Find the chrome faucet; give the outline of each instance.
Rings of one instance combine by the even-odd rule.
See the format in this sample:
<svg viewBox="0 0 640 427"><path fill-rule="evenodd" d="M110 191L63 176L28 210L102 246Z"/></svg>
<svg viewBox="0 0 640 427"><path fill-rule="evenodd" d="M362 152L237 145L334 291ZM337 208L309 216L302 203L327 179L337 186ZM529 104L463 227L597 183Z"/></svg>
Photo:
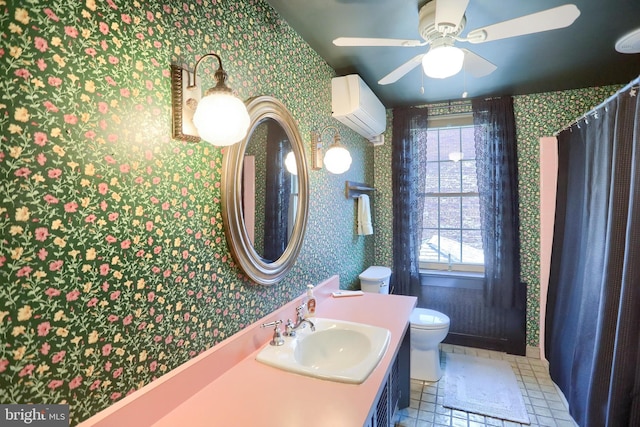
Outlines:
<svg viewBox="0 0 640 427"><path fill-rule="evenodd" d="M287 319L286 329L284 333L284 336L295 337L297 330L304 328L308 324L309 324L311 331L315 331L315 325L311 320L304 318L305 303L296 308L296 312L297 316L295 325L291 319Z"/></svg>
<svg viewBox="0 0 640 427"><path fill-rule="evenodd" d="M261 325L261 328L271 327L272 326L274 327L274 331L272 339L270 342L270 345L275 346L280 346L284 344L284 339L282 338L282 334L279 326L282 322L282 320L279 320L271 322L265 323Z"/></svg>

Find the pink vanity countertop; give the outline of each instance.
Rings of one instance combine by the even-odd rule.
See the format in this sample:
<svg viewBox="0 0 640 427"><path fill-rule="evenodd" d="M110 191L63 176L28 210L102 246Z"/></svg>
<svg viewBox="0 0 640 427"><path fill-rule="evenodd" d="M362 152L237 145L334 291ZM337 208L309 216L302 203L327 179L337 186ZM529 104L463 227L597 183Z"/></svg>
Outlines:
<svg viewBox="0 0 640 427"><path fill-rule="evenodd" d="M144 426L167 427L190 426L259 427L352 427L364 425L381 385L386 381L388 370L398 350L411 313L416 303L416 297L365 293L361 296L334 298L330 294L339 288L339 276L334 276L315 287L314 294L318 302L316 316L366 323L387 328L392 332L389 347L378 366L362 384L348 384L322 380L284 371L255 361L255 356L270 340L273 328L261 329L258 324L277 319L295 318L295 305L302 301L303 295L202 354L87 420L80 426Z"/></svg>

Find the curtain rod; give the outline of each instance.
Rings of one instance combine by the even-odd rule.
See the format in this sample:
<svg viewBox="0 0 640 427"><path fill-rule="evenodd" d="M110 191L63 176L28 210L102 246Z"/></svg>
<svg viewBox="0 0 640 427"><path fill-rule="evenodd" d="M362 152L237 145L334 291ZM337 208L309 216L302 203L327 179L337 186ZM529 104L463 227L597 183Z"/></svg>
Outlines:
<svg viewBox="0 0 640 427"><path fill-rule="evenodd" d="M597 110L598 110L605 106L616 98L622 93L629 90L634 88L637 89L640 87L640 75L633 80L622 88L617 91L598 105L582 115L554 133L553 136L558 136L560 133L569 129L573 126L577 124L582 120L586 119L589 115L597 115Z"/></svg>

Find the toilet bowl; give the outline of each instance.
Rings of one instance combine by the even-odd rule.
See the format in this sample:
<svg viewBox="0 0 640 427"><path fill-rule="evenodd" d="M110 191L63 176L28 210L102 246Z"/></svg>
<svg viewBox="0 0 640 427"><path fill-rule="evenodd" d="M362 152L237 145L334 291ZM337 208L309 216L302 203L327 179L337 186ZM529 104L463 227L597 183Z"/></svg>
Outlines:
<svg viewBox="0 0 640 427"><path fill-rule="evenodd" d="M415 308L410 317L410 325L411 329L410 334L410 376L415 379L432 382L437 381L442 377L442 370L440 364L440 357L439 344L444 340L448 333L450 324L449 316L434 310L422 308Z"/></svg>

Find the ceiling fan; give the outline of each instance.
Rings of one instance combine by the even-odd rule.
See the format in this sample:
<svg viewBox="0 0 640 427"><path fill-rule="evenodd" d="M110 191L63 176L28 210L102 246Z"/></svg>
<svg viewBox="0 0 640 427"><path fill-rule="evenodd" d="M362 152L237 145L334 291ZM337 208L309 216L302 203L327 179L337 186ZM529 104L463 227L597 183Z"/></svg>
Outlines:
<svg viewBox="0 0 640 427"><path fill-rule="evenodd" d="M430 46L428 51L415 56L379 80L379 84L384 85L393 83L421 64L426 75L433 78L445 78L455 75L463 68L475 77L481 77L491 73L498 67L491 62L467 49L455 47L455 42L482 43L506 38L535 33L566 27L572 24L581 13L574 4L567 4L469 31L465 37L461 36L466 23L465 13L469 0L432 0L421 7L419 11L419 32L423 40L414 40L379 38L341 37L332 40L335 46L380 46L411 47Z"/></svg>

